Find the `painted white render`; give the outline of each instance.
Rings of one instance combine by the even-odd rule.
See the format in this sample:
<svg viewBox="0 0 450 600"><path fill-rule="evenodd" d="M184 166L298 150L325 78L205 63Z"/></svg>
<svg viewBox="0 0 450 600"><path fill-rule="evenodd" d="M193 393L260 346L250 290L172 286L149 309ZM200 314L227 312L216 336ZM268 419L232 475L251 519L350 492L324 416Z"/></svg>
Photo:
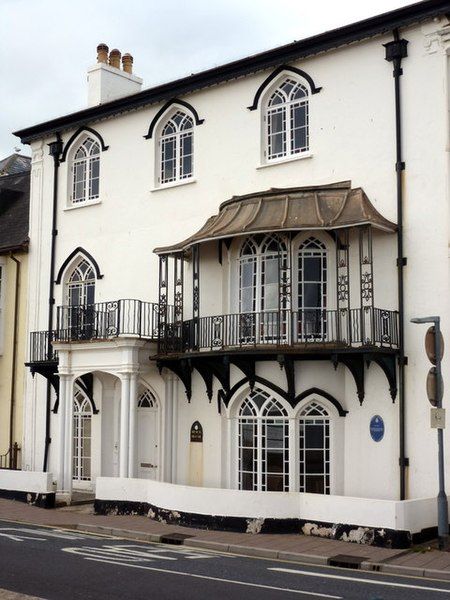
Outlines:
<svg viewBox="0 0 450 600"><path fill-rule="evenodd" d="M175 184L158 184L159 149L157 132L166 115L160 114L150 138L148 130L167 100L88 124L90 130L61 130L64 155L58 170L57 229L55 267L62 279L54 287L55 306L67 305L67 278L83 253L76 254L60 272L67 259L80 246L99 265L95 283L95 303L129 299L158 303L158 258L152 249L175 244L195 233L229 198L276 188L315 186L350 180L352 189L361 187L379 214L396 223L395 119L392 65L385 60L383 44L393 41L388 33L289 63L309 75L321 91L309 94L310 151L293 159L268 165L262 149L263 111L266 96L290 71L282 72L262 95L257 110L249 110L259 87L277 66L178 97L197 112L193 129L193 176ZM72 487L92 487L99 476L104 500L156 501L167 493L155 484L134 479L142 472L139 455L138 399L141 389L150 389L158 413L153 471L145 478L185 486L238 490L237 406L251 392L248 382L239 387L227 405L218 406L219 380L214 376L211 401L207 397L204 380L195 369L192 374L192 396L188 402L182 381L166 367L159 374L154 357L158 351L156 342L125 338L53 343L59 354L59 408L52 416L48 468L56 474L58 491L70 493ZM441 315L444 338L449 338L449 194L450 26L444 17L402 29L401 35L408 41L408 56L402 60L402 116L404 161L404 219L405 291L406 413L407 499L429 498L437 493L436 432L429 428L429 405L425 393L425 379L429 366L423 348L424 329L409 323L414 316ZM365 398L360 404L354 378L346 366L327 360L304 359L295 362L295 397L310 389L320 390L338 400L343 414L321 392L313 391L293 407L274 391L274 386L286 390L286 375L276 360L256 362L256 387L273 396L285 409L289 423L289 496L296 507L315 501L311 494L299 498L298 435L300 411L312 400L328 411L330 427L330 494L337 496L346 516L352 514L356 497L390 502L399 500L399 401L393 402L385 374L375 362L365 367ZM31 141L32 161L28 330L32 332L47 329L54 162L47 145L56 139L53 135ZM243 238L234 238L218 260L217 240L202 244L200 259L200 313L201 317L239 313L239 253ZM76 379L85 374L93 375L93 395L91 476L87 482L72 482L73 386ZM373 230L373 279L374 305L388 311L397 311L397 235ZM42 376L29 377L25 405L23 468L37 471L43 466L46 384ZM83 136L93 137L101 146L99 198L75 205L69 200L72 183L71 154ZM335 242L325 230L295 234L295 245L312 234L326 246L329 265L327 310L338 309L336 294ZM359 307L359 253L356 229L350 229L349 273L351 307ZM89 71L90 105L110 100L105 78L111 69L101 63ZM184 261L184 320L192 318L192 258ZM386 432L380 443L370 439L369 424L374 414L383 417ZM426 509L413 517L391 516L380 525L411 518L417 528L429 526ZM332 503L321 497L321 509L310 517L334 522ZM192 512L211 496L184 488ZM191 426L198 420L203 428L201 451L190 440ZM272 493L256 492L258 503L274 516ZM110 498L104 490L115 483L103 477L119 477L120 494ZM230 388L239 383L244 373L230 365ZM122 73L129 85L140 86L138 78ZM116 96L136 90L124 87ZM183 104L168 107L188 111ZM181 509L162 501L160 506ZM447 355L442 368L449 369Z"/></svg>

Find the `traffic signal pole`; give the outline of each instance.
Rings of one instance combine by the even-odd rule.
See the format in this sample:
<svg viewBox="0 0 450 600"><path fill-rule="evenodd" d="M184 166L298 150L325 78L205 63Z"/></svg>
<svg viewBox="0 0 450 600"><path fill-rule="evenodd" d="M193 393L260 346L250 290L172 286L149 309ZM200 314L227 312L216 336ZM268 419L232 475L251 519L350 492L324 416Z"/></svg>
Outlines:
<svg viewBox="0 0 450 600"><path fill-rule="evenodd" d="M447 496L445 490L444 446L443 432L444 426L437 427L438 443L438 466L439 490L437 498L438 520L438 542L440 551L448 548L449 534L448 505ZM435 399L429 398L436 409L442 412L443 386L441 363L444 349L440 326L440 316L411 319L412 323L430 323L434 326L428 331L434 336L434 358L429 352L427 347L427 355L431 362L435 364ZM441 416L443 422L446 420Z"/></svg>

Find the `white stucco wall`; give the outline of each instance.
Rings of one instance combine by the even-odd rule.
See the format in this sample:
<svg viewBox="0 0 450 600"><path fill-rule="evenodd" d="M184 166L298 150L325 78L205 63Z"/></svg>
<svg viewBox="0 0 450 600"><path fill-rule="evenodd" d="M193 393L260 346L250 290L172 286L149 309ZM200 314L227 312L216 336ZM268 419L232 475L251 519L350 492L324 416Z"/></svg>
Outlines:
<svg viewBox="0 0 450 600"><path fill-rule="evenodd" d="M274 187L307 186L351 179L353 187L361 186L384 217L396 221L395 122L392 65L385 61L383 44L392 39L388 34L292 63L307 72L322 90L310 98L311 157L262 168L260 145L261 112L246 109L270 70L186 95L183 99L193 104L204 123L195 128L195 181L187 185L155 189L155 141L143 138L162 103L93 124L110 148L101 155L100 203L67 209L69 181L68 162L63 162L59 170L57 270L76 246L82 246L94 256L104 277L96 284L96 301L127 298L157 301L158 264L152 248L176 242L195 232L229 197ZM412 499L435 494L437 484L435 432L430 430L424 383L428 366L422 347L423 329L409 324L410 317L440 314L445 338L449 333L448 190L448 57L442 44L426 45L442 25L436 22L407 29L401 33L408 41L408 57L403 61L402 98L405 163L405 255L409 261L405 270L406 374L406 451L409 458L408 493ZM334 395L349 412L343 420L343 452L335 471L340 473L337 493L394 500L398 495L398 404L392 404L386 379L374 363L366 372L366 399L359 407L353 378L342 365L335 371L330 363L303 362L296 366L298 392L317 386ZM217 414L217 382L209 405L201 378L194 374L192 401L187 403L181 383L178 387L172 440L174 461L164 449L164 472L182 485L188 481L187 447L190 425L198 419L204 427L204 485L221 487L229 480L229 465L219 446L225 447L225 416ZM29 331L45 329L47 324L53 161L47 153L48 138L32 144L33 156L31 203L31 223ZM212 315L235 309L233 245L219 266L215 244L202 249L201 314ZM29 378L25 409L24 464L37 469L42 462L45 416L45 387L39 377ZM385 308L397 308L395 236L374 234L374 271L375 305ZM384 439L378 445L369 437L369 422L372 415L381 414L387 427ZM285 377L277 365L260 364L256 371L285 389ZM164 403L167 385L154 368L147 378ZM86 362L95 371L105 367L101 348ZM351 275L354 282L358 281L357 247L353 238ZM55 285L56 305L64 302L63 285ZM351 286L352 304L358 306L358 285ZM185 316L190 317L190 288L186 293ZM67 143L73 130L61 133ZM147 369L148 355L142 358L141 367ZM52 462L58 449L52 440ZM190 265L186 264L186 279L189 283ZM121 358L114 368L121 369ZM446 356L444 370L449 370Z"/></svg>

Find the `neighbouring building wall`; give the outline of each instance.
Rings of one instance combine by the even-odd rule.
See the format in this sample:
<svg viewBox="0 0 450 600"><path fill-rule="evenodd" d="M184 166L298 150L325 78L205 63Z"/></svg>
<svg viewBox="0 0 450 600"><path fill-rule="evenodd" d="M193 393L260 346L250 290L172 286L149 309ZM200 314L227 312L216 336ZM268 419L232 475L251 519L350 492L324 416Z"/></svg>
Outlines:
<svg viewBox="0 0 450 600"><path fill-rule="evenodd" d="M16 443L22 448L23 436L23 406L25 375L25 353L27 342L27 322L26 318L28 298L27 294L28 262L28 255L24 253L15 253L14 257L20 262L18 288L16 289L17 264L8 255L0 257L1 276L0 291L0 454L4 454L9 450L10 442L10 429L11 407L13 403L12 444ZM16 353L14 382L13 386L13 347L15 318L17 321ZM17 316L15 316L16 298L16 291L18 295Z"/></svg>

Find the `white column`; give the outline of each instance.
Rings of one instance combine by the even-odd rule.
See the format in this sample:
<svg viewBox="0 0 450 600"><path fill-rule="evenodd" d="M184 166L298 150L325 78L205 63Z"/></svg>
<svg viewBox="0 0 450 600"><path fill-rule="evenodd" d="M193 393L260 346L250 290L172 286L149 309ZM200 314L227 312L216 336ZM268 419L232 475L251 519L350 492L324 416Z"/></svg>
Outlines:
<svg viewBox="0 0 450 600"><path fill-rule="evenodd" d="M163 430L164 434L163 441L164 466L164 470L162 480L169 483L172 482L172 438L173 416L173 400L172 393L173 389L172 382L172 376L168 375L165 380L164 416Z"/></svg>
<svg viewBox="0 0 450 600"><path fill-rule="evenodd" d="M129 438L129 417L130 395L130 373L124 373L121 378L121 390L120 413L120 446L119 477L123 478L128 477Z"/></svg>
<svg viewBox="0 0 450 600"><path fill-rule="evenodd" d="M177 470L178 450L178 378L175 376L171 376L172 398L172 467L172 483L178 483L177 477L178 469Z"/></svg>
<svg viewBox="0 0 450 600"><path fill-rule="evenodd" d="M56 475L57 479L57 490L60 491L64 490L64 475L65 453L65 434L66 424L65 420L67 396L68 381L70 381L70 376L62 373L59 377L59 392L58 415L58 470Z"/></svg>
<svg viewBox="0 0 450 600"><path fill-rule="evenodd" d="M73 378L70 374L66 380L65 405L65 415L64 464L64 492L71 494L73 481Z"/></svg>
<svg viewBox="0 0 450 600"><path fill-rule="evenodd" d="M129 394L130 398L129 415L129 448L128 471L128 477L132 478L137 476L137 467L136 469L137 461L137 399L138 377L138 373L132 373L130 376L130 390Z"/></svg>

